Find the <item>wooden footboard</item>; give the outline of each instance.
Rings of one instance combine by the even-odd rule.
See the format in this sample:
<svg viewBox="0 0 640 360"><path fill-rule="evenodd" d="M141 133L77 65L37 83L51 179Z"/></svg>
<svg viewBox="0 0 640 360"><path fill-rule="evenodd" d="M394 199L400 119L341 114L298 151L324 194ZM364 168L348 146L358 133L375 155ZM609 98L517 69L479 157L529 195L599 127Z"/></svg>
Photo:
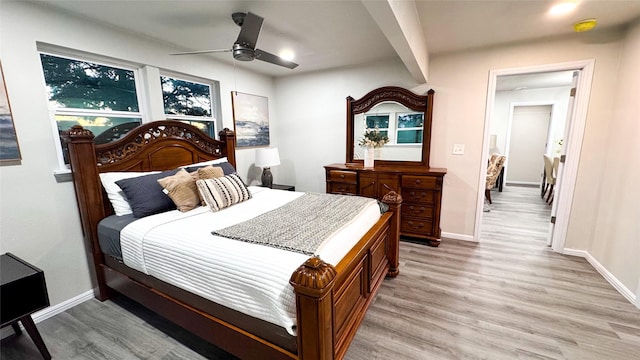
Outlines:
<svg viewBox="0 0 640 360"><path fill-rule="evenodd" d="M93 143L93 133L76 126L62 136L67 143L87 250L93 266L96 298L106 301L114 290L133 299L206 340L241 358L250 359L260 358L317 360L342 359L383 279L398 275L398 256L401 197L392 192L383 198L390 208L335 268L316 257L309 259L292 274L290 281L296 296L297 328L297 351L288 350L227 321L221 320L215 312L205 311L195 303L176 295L166 287L146 283L106 263L97 238L97 226L99 221L113 212L103 192L98 173L109 171L142 171L165 170L192 163L226 156L235 167L235 135L228 130L221 132L221 141L211 139L195 128L178 122L162 121L143 125L133 130L117 142L96 147Z"/></svg>

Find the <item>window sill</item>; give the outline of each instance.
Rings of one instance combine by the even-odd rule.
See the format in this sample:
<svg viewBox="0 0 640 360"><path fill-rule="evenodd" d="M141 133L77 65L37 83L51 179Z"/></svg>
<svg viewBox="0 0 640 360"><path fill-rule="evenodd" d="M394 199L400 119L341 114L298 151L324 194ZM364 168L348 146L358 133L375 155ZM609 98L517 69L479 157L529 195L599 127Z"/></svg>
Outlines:
<svg viewBox="0 0 640 360"><path fill-rule="evenodd" d="M72 174L70 169L59 169L53 171L53 174L55 178L57 183L70 182L74 179L72 179Z"/></svg>

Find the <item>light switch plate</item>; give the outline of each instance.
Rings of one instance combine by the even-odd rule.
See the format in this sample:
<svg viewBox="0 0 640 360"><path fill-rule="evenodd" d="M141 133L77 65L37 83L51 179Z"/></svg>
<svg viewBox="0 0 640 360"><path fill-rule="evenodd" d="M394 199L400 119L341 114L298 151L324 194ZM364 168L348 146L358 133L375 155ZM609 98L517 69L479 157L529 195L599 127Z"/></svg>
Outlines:
<svg viewBox="0 0 640 360"><path fill-rule="evenodd" d="M453 147L453 154L456 155L463 155L465 150L465 145L463 144L454 144Z"/></svg>

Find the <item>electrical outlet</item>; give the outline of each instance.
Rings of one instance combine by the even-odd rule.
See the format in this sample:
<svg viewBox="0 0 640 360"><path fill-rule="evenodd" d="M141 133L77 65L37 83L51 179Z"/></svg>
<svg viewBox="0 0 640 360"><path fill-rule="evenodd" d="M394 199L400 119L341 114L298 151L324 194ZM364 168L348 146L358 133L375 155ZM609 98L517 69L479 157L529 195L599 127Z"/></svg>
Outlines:
<svg viewBox="0 0 640 360"><path fill-rule="evenodd" d="M456 155L464 155L465 147L465 145L463 144L454 144L453 147L453 154Z"/></svg>

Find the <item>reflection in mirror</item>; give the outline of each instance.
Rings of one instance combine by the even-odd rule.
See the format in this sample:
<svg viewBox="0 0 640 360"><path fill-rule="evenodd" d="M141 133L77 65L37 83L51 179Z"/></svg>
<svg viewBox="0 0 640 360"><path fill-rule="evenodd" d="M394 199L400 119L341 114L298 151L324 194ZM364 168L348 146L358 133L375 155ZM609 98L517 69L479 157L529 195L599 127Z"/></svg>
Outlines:
<svg viewBox="0 0 640 360"><path fill-rule="evenodd" d="M374 150L375 160L422 161L422 149L424 126L424 113L413 111L400 103L392 101L385 101L376 105L365 113L355 114L354 119L354 137L353 141L354 147L354 159L363 159L365 149L358 144L367 129L377 129L389 138L389 142L382 147Z"/></svg>

